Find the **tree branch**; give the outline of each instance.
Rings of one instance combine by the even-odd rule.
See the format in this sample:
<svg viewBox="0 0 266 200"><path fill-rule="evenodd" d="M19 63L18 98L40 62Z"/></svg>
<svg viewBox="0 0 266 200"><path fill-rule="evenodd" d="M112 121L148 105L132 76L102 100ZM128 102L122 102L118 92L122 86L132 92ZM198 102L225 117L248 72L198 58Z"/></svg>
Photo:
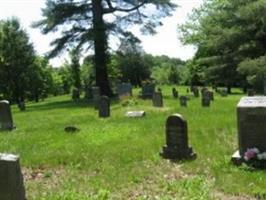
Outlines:
<svg viewBox="0 0 266 200"><path fill-rule="evenodd" d="M107 3L109 8L108 9L104 9L104 14L111 13L116 12L114 11L126 12L130 12L138 9L147 3L147 0L145 0L141 3L131 8L125 9L117 7L113 7L110 1L111 0L106 0Z"/></svg>

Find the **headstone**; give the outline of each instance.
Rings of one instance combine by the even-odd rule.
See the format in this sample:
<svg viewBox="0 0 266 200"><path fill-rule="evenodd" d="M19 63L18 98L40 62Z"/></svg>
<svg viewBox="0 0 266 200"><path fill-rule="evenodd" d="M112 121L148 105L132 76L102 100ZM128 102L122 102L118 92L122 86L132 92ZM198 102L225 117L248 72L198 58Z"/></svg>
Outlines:
<svg viewBox="0 0 266 200"><path fill-rule="evenodd" d="M126 114L127 117L132 118L138 118L146 116L145 115L145 111L128 111Z"/></svg>
<svg viewBox="0 0 266 200"><path fill-rule="evenodd" d="M100 96L100 88L95 86L96 87L92 87L93 102L95 110L96 108L97 110L99 106Z"/></svg>
<svg viewBox="0 0 266 200"><path fill-rule="evenodd" d="M249 148L258 148L262 152L266 152L266 97L242 97L237 106L237 113L238 131L238 135L239 151L241 156L243 157L245 151Z"/></svg>
<svg viewBox="0 0 266 200"><path fill-rule="evenodd" d="M142 98L152 98L152 96L155 91L155 85L153 84L147 84L143 86L142 85L142 90L141 94Z"/></svg>
<svg viewBox="0 0 266 200"><path fill-rule="evenodd" d="M226 89L221 89L220 91L220 95L223 97L227 97L228 94Z"/></svg>
<svg viewBox="0 0 266 200"><path fill-rule="evenodd" d="M99 106L99 117L106 118L104 117L109 117L110 115L110 101L108 97L106 96L101 96Z"/></svg>
<svg viewBox="0 0 266 200"><path fill-rule="evenodd" d="M204 87L201 89L201 95L202 97L207 90L208 92L208 88Z"/></svg>
<svg viewBox="0 0 266 200"><path fill-rule="evenodd" d="M22 175L19 161L19 157L17 155L9 154L0 154L0 199L3 200L26 200L25 194L25 190L23 182L23 175Z"/></svg>
<svg viewBox="0 0 266 200"><path fill-rule="evenodd" d="M12 130L14 128L12 115L10 106L8 101L4 100L3 100L1 101L0 102L0 130Z"/></svg>
<svg viewBox="0 0 266 200"><path fill-rule="evenodd" d="M193 152L192 148L188 146L188 141L187 124L186 120L179 114L173 114L167 118L166 125L166 144L163 148L161 153L160 154L163 158L168 159L175 160L192 159L196 158L196 154L194 153Z"/></svg>
<svg viewBox="0 0 266 200"><path fill-rule="evenodd" d="M87 100L92 99L93 98L92 87L88 86L85 88L85 97L83 97Z"/></svg>
<svg viewBox="0 0 266 200"><path fill-rule="evenodd" d="M192 91L194 95L194 97L199 97L199 91L198 87L194 86L193 85Z"/></svg>
<svg viewBox="0 0 266 200"><path fill-rule="evenodd" d="M117 92L119 96L119 97L128 96L132 96L132 85L129 83L122 83L118 85L117 86Z"/></svg>
<svg viewBox="0 0 266 200"><path fill-rule="evenodd" d="M254 96L255 95L255 91L252 89L247 89L247 95L250 96Z"/></svg>
<svg viewBox="0 0 266 200"><path fill-rule="evenodd" d="M25 111L26 110L25 101L20 101L18 104L18 106L20 110L21 111Z"/></svg>
<svg viewBox="0 0 266 200"><path fill-rule="evenodd" d="M177 92L176 88L172 88L172 94L174 98L178 98L178 90Z"/></svg>
<svg viewBox="0 0 266 200"><path fill-rule="evenodd" d="M179 101L180 99L180 106L183 107L187 107L187 97L185 96L180 96Z"/></svg>
<svg viewBox="0 0 266 200"><path fill-rule="evenodd" d="M203 98L201 99L202 101L202 106L205 107L209 107L210 106L210 102L211 100L209 96L205 95L201 97ZM206 93L205 92L205 94L206 94Z"/></svg>
<svg viewBox="0 0 266 200"><path fill-rule="evenodd" d="M163 97L161 92L154 92L153 95L152 100L154 108L155 107L163 107Z"/></svg>
<svg viewBox="0 0 266 200"><path fill-rule="evenodd" d="M75 88L72 90L72 99L75 101L79 99L80 97L80 93L79 89Z"/></svg>

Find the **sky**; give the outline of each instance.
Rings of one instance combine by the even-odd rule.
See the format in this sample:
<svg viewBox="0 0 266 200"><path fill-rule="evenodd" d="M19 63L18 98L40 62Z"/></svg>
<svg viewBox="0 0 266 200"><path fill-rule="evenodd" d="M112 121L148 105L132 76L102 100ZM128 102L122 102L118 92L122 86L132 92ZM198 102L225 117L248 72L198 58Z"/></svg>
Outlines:
<svg viewBox="0 0 266 200"><path fill-rule="evenodd" d="M196 50L193 46L183 46L178 38L177 29L177 25L185 22L189 13L191 13L192 9L200 6L203 0L173 0L173 2L177 3L179 6L171 17L166 18L162 21L164 25L158 28L157 29L157 34L153 36L140 36L142 43L145 52L155 55L167 55L170 57L181 58L179 59L186 60L192 58ZM15 16L19 18L22 26L27 32L29 34L30 40L34 45L35 49L39 55L43 55L51 49L49 43L55 38L55 34L43 35L39 29L32 29L31 26L32 22L40 20L42 18L41 14L41 10L45 5L45 0L0 0L0 19L6 19ZM64 55L51 60L50 63L54 66L59 66L63 62L66 57Z"/></svg>

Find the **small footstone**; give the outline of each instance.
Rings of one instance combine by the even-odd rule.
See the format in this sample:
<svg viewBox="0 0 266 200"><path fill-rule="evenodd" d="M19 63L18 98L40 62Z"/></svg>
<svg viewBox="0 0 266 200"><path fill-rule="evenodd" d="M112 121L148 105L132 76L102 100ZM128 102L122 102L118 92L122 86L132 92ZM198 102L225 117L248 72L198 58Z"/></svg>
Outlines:
<svg viewBox="0 0 266 200"><path fill-rule="evenodd" d="M138 118L146 116L145 115L145 111L128 111L125 116L127 117L134 118Z"/></svg>

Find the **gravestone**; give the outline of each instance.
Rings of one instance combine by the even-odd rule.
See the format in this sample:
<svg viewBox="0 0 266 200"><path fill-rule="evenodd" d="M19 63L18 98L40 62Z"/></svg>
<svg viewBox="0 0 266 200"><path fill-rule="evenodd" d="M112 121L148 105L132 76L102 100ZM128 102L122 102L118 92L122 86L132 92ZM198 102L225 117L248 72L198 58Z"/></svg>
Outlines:
<svg viewBox="0 0 266 200"><path fill-rule="evenodd" d="M178 98L178 90L177 92L176 88L172 88L172 94L174 98Z"/></svg>
<svg viewBox="0 0 266 200"><path fill-rule="evenodd" d="M237 106L237 111L238 133L238 139L240 156L243 157L245 152L248 148L252 148L256 147L262 152L266 152L266 97L242 97Z"/></svg>
<svg viewBox="0 0 266 200"><path fill-rule="evenodd" d="M128 111L125 116L129 117L130 118L140 118L145 116L145 111Z"/></svg>
<svg viewBox="0 0 266 200"><path fill-rule="evenodd" d="M255 95L255 91L252 89L247 89L247 95L250 96L254 96Z"/></svg>
<svg viewBox="0 0 266 200"><path fill-rule="evenodd" d="M179 101L180 99L180 106L183 107L187 107L187 100L188 100L186 96L180 96Z"/></svg>
<svg viewBox="0 0 266 200"><path fill-rule="evenodd" d="M153 94L155 91L155 85L153 84L147 84L143 86L142 87L141 97L143 98L152 98Z"/></svg>
<svg viewBox="0 0 266 200"><path fill-rule="evenodd" d="M196 154L194 153L193 152L192 148L188 146L188 141L187 124L186 120L179 114L174 114L170 116L169 116L166 121L166 144L163 148L161 153L160 154L163 158L168 159L175 160L192 159L196 158Z"/></svg>
<svg viewBox="0 0 266 200"><path fill-rule="evenodd" d="M88 86L86 86L85 90L85 94L84 98L87 100L89 100L93 98L92 87Z"/></svg>
<svg viewBox="0 0 266 200"><path fill-rule="evenodd" d="M154 108L155 107L163 107L163 97L161 92L154 92L153 95L152 100Z"/></svg>
<svg viewBox="0 0 266 200"><path fill-rule="evenodd" d="M193 85L192 91L194 95L194 97L199 97L199 91L198 87L194 86Z"/></svg>
<svg viewBox="0 0 266 200"><path fill-rule="evenodd" d="M1 101L0 102L0 130L12 130L14 128L12 115L10 106L8 101L7 100L3 100Z"/></svg>
<svg viewBox="0 0 266 200"><path fill-rule="evenodd" d="M204 87L201 89L201 95L202 97L207 90L208 92L208 88Z"/></svg>
<svg viewBox="0 0 266 200"><path fill-rule="evenodd" d="M20 111L25 111L26 110L25 101L20 101L18 104L18 109L19 107Z"/></svg>
<svg viewBox="0 0 266 200"><path fill-rule="evenodd" d="M79 99L80 97L80 92L78 88L73 88L72 93L72 99L75 101Z"/></svg>
<svg viewBox="0 0 266 200"><path fill-rule="evenodd" d="M103 118L111 116L110 115L110 101L108 97L106 96L101 96L99 104L99 117Z"/></svg>
<svg viewBox="0 0 266 200"><path fill-rule="evenodd" d="M96 87L92 87L92 92L93 100L94 108L97 109L98 109L99 105L100 97L100 88L95 86Z"/></svg>
<svg viewBox="0 0 266 200"><path fill-rule="evenodd" d="M204 96L203 95L201 100L203 101L201 101L202 103L202 107L209 107L210 106L210 102L211 100L209 96L207 94L206 96L206 92Z"/></svg>
<svg viewBox="0 0 266 200"><path fill-rule="evenodd" d="M220 95L223 97L227 97L228 94L226 89L221 89L220 91Z"/></svg>
<svg viewBox="0 0 266 200"><path fill-rule="evenodd" d="M25 190L23 182L23 175L22 175L20 166L19 162L19 158L17 155L9 154L0 154L0 199L3 200L26 200L25 194Z"/></svg>
<svg viewBox="0 0 266 200"><path fill-rule="evenodd" d="M129 83L120 83L122 84L118 84L117 87L117 92L119 96L119 97L128 96L132 96L132 85Z"/></svg>

